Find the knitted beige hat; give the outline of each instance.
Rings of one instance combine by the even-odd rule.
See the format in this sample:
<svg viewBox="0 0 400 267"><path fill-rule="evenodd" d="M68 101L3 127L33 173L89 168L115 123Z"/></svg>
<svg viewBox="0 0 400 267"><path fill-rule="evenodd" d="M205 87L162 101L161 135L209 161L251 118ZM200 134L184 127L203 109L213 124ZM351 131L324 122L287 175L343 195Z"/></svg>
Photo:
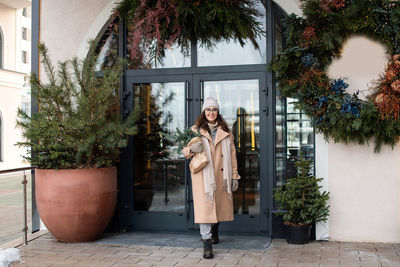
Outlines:
<svg viewBox="0 0 400 267"><path fill-rule="evenodd" d="M220 108L218 103L216 99L212 97L207 97L209 98L206 98L204 102L202 108L202 110L203 112L206 108L211 107L215 107L219 110Z"/></svg>

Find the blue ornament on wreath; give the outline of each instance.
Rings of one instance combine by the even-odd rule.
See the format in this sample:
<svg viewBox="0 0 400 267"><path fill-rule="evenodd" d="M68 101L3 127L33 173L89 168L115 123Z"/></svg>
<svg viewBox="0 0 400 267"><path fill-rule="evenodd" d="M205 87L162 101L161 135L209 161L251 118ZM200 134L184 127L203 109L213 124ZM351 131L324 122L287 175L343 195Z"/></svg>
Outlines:
<svg viewBox="0 0 400 267"><path fill-rule="evenodd" d="M358 118L360 117L360 113L359 108L357 105L356 101L355 101L348 95L347 94L344 98L344 101L341 107L341 112L344 113L349 113Z"/></svg>
<svg viewBox="0 0 400 267"><path fill-rule="evenodd" d="M309 68L312 67L318 68L319 66L318 61L314 56L313 54L309 53L300 58L304 66Z"/></svg>
<svg viewBox="0 0 400 267"><path fill-rule="evenodd" d="M330 86L330 90L334 92L336 95L340 95L344 93L344 92L348 87L349 86L346 82L345 83L343 78L338 78L340 79L336 79L332 81L331 80Z"/></svg>

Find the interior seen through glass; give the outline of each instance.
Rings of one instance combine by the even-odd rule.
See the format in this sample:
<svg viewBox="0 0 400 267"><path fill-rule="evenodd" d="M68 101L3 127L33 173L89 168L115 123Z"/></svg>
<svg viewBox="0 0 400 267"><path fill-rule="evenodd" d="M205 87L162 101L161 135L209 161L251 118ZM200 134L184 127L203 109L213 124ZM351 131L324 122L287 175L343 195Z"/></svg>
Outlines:
<svg viewBox="0 0 400 267"><path fill-rule="evenodd" d="M260 152L259 139L260 128L259 123L259 81L256 79L252 80L209 81L203 82L204 97L212 96L218 100L221 114L228 124L233 134L237 154L238 170L241 177L238 190L233 195L235 213L250 214L259 214L260 210L260 180L259 157Z"/></svg>
<svg viewBox="0 0 400 267"><path fill-rule="evenodd" d="M182 81L174 83L157 83L133 84L135 106L140 107L141 115L138 127L139 133L134 139L134 168L135 172L134 177L134 204L135 210L142 211L159 211L184 212L185 202L185 160L172 140L171 136L175 135L177 127L181 132L185 125L185 119L183 109L185 105L185 97L184 99L185 85Z"/></svg>

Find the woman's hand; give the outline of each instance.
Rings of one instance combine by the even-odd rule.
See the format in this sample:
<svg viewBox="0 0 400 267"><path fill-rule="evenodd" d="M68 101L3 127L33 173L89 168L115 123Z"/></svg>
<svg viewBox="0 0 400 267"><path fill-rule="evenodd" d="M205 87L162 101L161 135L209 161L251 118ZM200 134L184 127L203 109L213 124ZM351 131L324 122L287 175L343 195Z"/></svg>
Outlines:
<svg viewBox="0 0 400 267"><path fill-rule="evenodd" d="M194 144L190 147L191 152L195 153L199 153L203 151L203 146L202 142L198 142Z"/></svg>
<svg viewBox="0 0 400 267"><path fill-rule="evenodd" d="M232 192L236 191L237 190L239 185L237 180L235 179L233 179L232 182Z"/></svg>

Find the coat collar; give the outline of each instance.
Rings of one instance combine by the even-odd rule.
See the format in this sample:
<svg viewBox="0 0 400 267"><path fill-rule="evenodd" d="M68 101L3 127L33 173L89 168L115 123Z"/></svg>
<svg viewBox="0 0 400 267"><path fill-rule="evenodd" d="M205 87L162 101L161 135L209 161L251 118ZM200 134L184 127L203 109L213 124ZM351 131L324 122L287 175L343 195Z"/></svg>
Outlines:
<svg viewBox="0 0 400 267"><path fill-rule="evenodd" d="M222 140L226 137L229 136L229 133L225 131L219 126L218 127L217 133L215 139L215 144L214 144L215 146Z"/></svg>
<svg viewBox="0 0 400 267"><path fill-rule="evenodd" d="M212 142L212 138L208 132L208 131L202 128L200 130L200 134L205 137L211 142Z"/></svg>
<svg viewBox="0 0 400 267"><path fill-rule="evenodd" d="M216 134L214 146L215 146L223 139L227 136L229 136L229 133L225 131L219 126L218 127L217 134ZM212 143L212 137L210 135L207 130L201 128L200 130L200 134L205 137Z"/></svg>

